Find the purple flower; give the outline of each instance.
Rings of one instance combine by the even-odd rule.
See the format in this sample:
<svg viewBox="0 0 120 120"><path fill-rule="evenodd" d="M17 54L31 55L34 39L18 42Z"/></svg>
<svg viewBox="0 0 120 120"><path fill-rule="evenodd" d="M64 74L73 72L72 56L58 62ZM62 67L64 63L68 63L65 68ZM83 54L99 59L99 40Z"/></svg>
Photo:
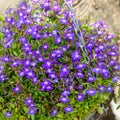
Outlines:
<svg viewBox="0 0 120 120"><path fill-rule="evenodd" d="M70 95L70 91L66 90L62 92L62 96L66 97L66 96Z"/></svg>
<svg viewBox="0 0 120 120"><path fill-rule="evenodd" d="M58 36L58 31L57 30L53 30L52 33L53 36L56 37Z"/></svg>
<svg viewBox="0 0 120 120"><path fill-rule="evenodd" d="M68 46L65 45L60 47L61 48L63 52L68 50Z"/></svg>
<svg viewBox="0 0 120 120"><path fill-rule="evenodd" d="M55 44L59 44L63 41L62 40L60 36L56 36L54 39Z"/></svg>
<svg viewBox="0 0 120 120"><path fill-rule="evenodd" d="M92 82L96 81L96 77L92 76L90 76L87 78L87 82Z"/></svg>
<svg viewBox="0 0 120 120"><path fill-rule="evenodd" d="M78 94L76 98L78 102L79 101L80 102L84 100L85 96L84 94Z"/></svg>
<svg viewBox="0 0 120 120"><path fill-rule="evenodd" d="M42 55L40 55L35 58L39 61L37 62L44 62L44 59ZM46 65L45 65L46 67L48 66Z"/></svg>
<svg viewBox="0 0 120 120"><path fill-rule="evenodd" d="M105 86L100 86L99 84L98 89L102 94L105 92L106 88Z"/></svg>
<svg viewBox="0 0 120 120"><path fill-rule="evenodd" d="M64 18L60 18L60 23L66 25L68 24L68 21Z"/></svg>
<svg viewBox="0 0 120 120"><path fill-rule="evenodd" d="M30 62L30 65L35 68L38 62L39 61L32 61L34 62Z"/></svg>
<svg viewBox="0 0 120 120"><path fill-rule="evenodd" d="M20 37L19 39L18 37L18 41L24 43L28 42L26 41L28 40L24 37Z"/></svg>
<svg viewBox="0 0 120 120"><path fill-rule="evenodd" d="M92 69L92 73L93 72L97 74L101 74L102 73L102 69L98 67L96 67Z"/></svg>
<svg viewBox="0 0 120 120"><path fill-rule="evenodd" d="M57 109L52 109L52 111L51 115L53 116L57 115L58 112Z"/></svg>
<svg viewBox="0 0 120 120"><path fill-rule="evenodd" d="M87 90L84 92L90 96L94 96L97 92L97 90L91 89Z"/></svg>
<svg viewBox="0 0 120 120"><path fill-rule="evenodd" d="M111 59L108 64L111 66L115 66L117 63L117 61L112 59Z"/></svg>
<svg viewBox="0 0 120 120"><path fill-rule="evenodd" d="M68 102L69 100L69 98L65 97L60 97L59 100L60 101L64 104Z"/></svg>
<svg viewBox="0 0 120 120"><path fill-rule="evenodd" d="M114 91L113 87L109 85L106 89L107 92L113 92Z"/></svg>
<svg viewBox="0 0 120 120"><path fill-rule="evenodd" d="M12 112L8 111L4 113L4 115L7 119L8 118L12 116Z"/></svg>
<svg viewBox="0 0 120 120"><path fill-rule="evenodd" d="M53 63L49 60L47 59L46 59L43 64L42 67L46 69L47 69L51 68Z"/></svg>
<svg viewBox="0 0 120 120"><path fill-rule="evenodd" d="M98 36L102 36L104 34L103 30L98 30L97 32Z"/></svg>
<svg viewBox="0 0 120 120"><path fill-rule="evenodd" d="M86 44L86 46L85 46L88 51L91 51L92 50L94 46L94 42L88 42L90 43Z"/></svg>
<svg viewBox="0 0 120 120"><path fill-rule="evenodd" d="M6 56L2 57L3 62L10 62L10 57L9 56Z"/></svg>
<svg viewBox="0 0 120 120"><path fill-rule="evenodd" d="M61 9L60 5L56 2L54 2L54 4L52 8L51 8L57 15L59 13Z"/></svg>
<svg viewBox="0 0 120 120"><path fill-rule="evenodd" d="M106 36L106 40L110 40L114 38L116 36L113 34L107 34Z"/></svg>
<svg viewBox="0 0 120 120"><path fill-rule="evenodd" d="M48 74L53 73L53 69L52 68L48 68L47 70L46 68L46 73Z"/></svg>
<svg viewBox="0 0 120 120"><path fill-rule="evenodd" d="M42 5L41 3L41 8L45 10L46 11L50 10L50 4L49 0L43 0Z"/></svg>
<svg viewBox="0 0 120 120"><path fill-rule="evenodd" d="M49 85L50 86L46 86L45 90L48 92L52 90L53 90L53 86Z"/></svg>
<svg viewBox="0 0 120 120"><path fill-rule="evenodd" d="M76 50L77 51L72 52L71 55L72 61L75 62L81 59L82 57L80 54L80 52Z"/></svg>
<svg viewBox="0 0 120 120"><path fill-rule="evenodd" d="M13 90L15 93L19 93L22 89L22 87L20 87L17 83L16 85L13 89Z"/></svg>
<svg viewBox="0 0 120 120"><path fill-rule="evenodd" d="M119 46L116 44L114 44L110 46L110 49L113 51L118 51L119 50Z"/></svg>
<svg viewBox="0 0 120 120"><path fill-rule="evenodd" d="M2 65L0 65L0 74L1 76L4 70L4 66Z"/></svg>
<svg viewBox="0 0 120 120"><path fill-rule="evenodd" d="M60 71L60 75L61 77L65 77L69 74L70 70L69 70L68 66L63 66Z"/></svg>
<svg viewBox="0 0 120 120"><path fill-rule="evenodd" d="M14 25L15 23L14 19L12 18L14 17L6 17L6 22L10 24L10 25Z"/></svg>
<svg viewBox="0 0 120 120"><path fill-rule="evenodd" d="M27 78L32 79L36 76L35 75L34 71L29 69L28 72L25 73Z"/></svg>
<svg viewBox="0 0 120 120"><path fill-rule="evenodd" d="M110 75L109 70L106 69L102 69L102 73L104 78L106 79L110 77Z"/></svg>
<svg viewBox="0 0 120 120"><path fill-rule="evenodd" d="M10 42L5 43L4 46L6 48L10 48L10 47L14 40L12 37L9 41Z"/></svg>
<svg viewBox="0 0 120 120"><path fill-rule="evenodd" d="M97 52L102 52L106 50L106 48L103 44L99 44L97 47Z"/></svg>
<svg viewBox="0 0 120 120"><path fill-rule="evenodd" d="M29 109L27 113L33 115L37 112L37 108L35 107L29 107Z"/></svg>
<svg viewBox="0 0 120 120"><path fill-rule="evenodd" d="M118 64L114 66L114 69L118 71L120 70L120 65Z"/></svg>
<svg viewBox="0 0 120 120"><path fill-rule="evenodd" d="M119 55L118 52L112 51L113 52L108 52L108 55L113 56L118 56Z"/></svg>
<svg viewBox="0 0 120 120"><path fill-rule="evenodd" d="M100 28L101 27L106 29L107 27L107 26L103 21L99 21L95 23L92 25L92 26L96 28Z"/></svg>
<svg viewBox="0 0 120 120"><path fill-rule="evenodd" d="M49 46L48 44L44 44L42 47L45 51L48 50Z"/></svg>
<svg viewBox="0 0 120 120"><path fill-rule="evenodd" d="M56 74L57 73L53 72L49 74L48 77L53 80L57 78Z"/></svg>
<svg viewBox="0 0 120 120"><path fill-rule="evenodd" d="M9 65L12 67L17 67L20 63L21 65L21 61L17 60L13 60L11 64Z"/></svg>
<svg viewBox="0 0 120 120"><path fill-rule="evenodd" d="M79 84L77 88L79 92L82 92L83 88L83 85L81 84Z"/></svg>
<svg viewBox="0 0 120 120"><path fill-rule="evenodd" d="M84 74L81 72L76 72L74 75L75 77L80 79L84 78Z"/></svg>
<svg viewBox="0 0 120 120"><path fill-rule="evenodd" d="M34 77L32 80L33 84L35 84L35 86L38 82L39 81L37 77Z"/></svg>
<svg viewBox="0 0 120 120"><path fill-rule="evenodd" d="M22 64L26 67L29 67L30 66L30 62L32 62L28 59L24 59Z"/></svg>
<svg viewBox="0 0 120 120"><path fill-rule="evenodd" d="M105 54L100 54L102 53L98 54L97 52L96 57L99 61L103 61L107 59L109 57Z"/></svg>
<svg viewBox="0 0 120 120"><path fill-rule="evenodd" d="M28 97L30 98L26 98L24 101L27 106L32 106L30 105L34 103L34 102L32 98L33 97Z"/></svg>
<svg viewBox="0 0 120 120"><path fill-rule="evenodd" d="M7 80L7 78L5 74L0 74L0 82L5 82L3 81Z"/></svg>
<svg viewBox="0 0 120 120"><path fill-rule="evenodd" d="M64 37L66 40L73 41L75 36L75 34L71 32L66 32L64 35Z"/></svg>
<svg viewBox="0 0 120 120"><path fill-rule="evenodd" d="M69 113L73 111L73 108L70 106L68 106L64 108L64 111L67 113Z"/></svg>
<svg viewBox="0 0 120 120"><path fill-rule="evenodd" d="M41 88L43 86L49 86L53 83L50 82L52 81L46 80L40 83Z"/></svg>
<svg viewBox="0 0 120 120"><path fill-rule="evenodd" d="M63 51L59 49L55 50L53 50L50 54L50 58L56 60L58 58L62 57L63 53Z"/></svg>
<svg viewBox="0 0 120 120"><path fill-rule="evenodd" d="M112 82L118 82L120 79L118 76L116 76L112 78Z"/></svg>
<svg viewBox="0 0 120 120"><path fill-rule="evenodd" d="M85 63L78 63L74 68L77 70L82 70L86 68L87 64Z"/></svg>

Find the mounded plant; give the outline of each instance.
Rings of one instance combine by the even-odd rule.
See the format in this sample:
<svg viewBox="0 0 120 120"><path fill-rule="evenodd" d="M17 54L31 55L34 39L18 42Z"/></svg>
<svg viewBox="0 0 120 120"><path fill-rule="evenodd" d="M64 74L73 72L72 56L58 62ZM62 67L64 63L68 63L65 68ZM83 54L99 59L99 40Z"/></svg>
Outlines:
<svg viewBox="0 0 120 120"><path fill-rule="evenodd" d="M109 99L109 97L114 90L114 88L119 79L116 72L120 70L120 66L116 59L119 55L118 50L117 40L114 34L110 34L107 29L108 27L102 20L91 25L88 24L88 23L77 20L77 19L72 7L72 1L68 0L65 0L65 4L56 1L46 0L32 0L21 3L16 9L10 9L6 12L6 16L1 28L0 39L1 37L0 46L0 115L0 120L4 120L5 117L11 120L32 120L81 120L90 119L86 117L88 117L90 113L99 112L97 113L104 114L104 106Z"/></svg>

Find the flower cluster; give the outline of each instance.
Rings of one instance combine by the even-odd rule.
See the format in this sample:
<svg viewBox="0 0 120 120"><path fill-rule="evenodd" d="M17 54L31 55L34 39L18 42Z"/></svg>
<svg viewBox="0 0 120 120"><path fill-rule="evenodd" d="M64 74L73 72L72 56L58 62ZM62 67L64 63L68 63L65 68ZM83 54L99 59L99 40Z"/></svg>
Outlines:
<svg viewBox="0 0 120 120"><path fill-rule="evenodd" d="M116 71L120 70L120 65L117 61L118 54L118 45L114 42L115 34L109 34L106 29L107 25L103 21L97 22L89 27L87 24L84 28L84 23L78 22L79 27L81 31L76 34L75 29L74 23L71 19L71 14L66 7L61 7L58 2L54 1L52 2L49 0L44 0L41 2L38 0L30 0L30 2L24 2L20 4L16 10L10 9L7 14L4 25L1 30L4 35L4 38L2 42L2 49L4 49L4 54L0 58L0 85L4 88L3 90L4 92L8 90L8 97L12 94L21 96L21 100L27 105L29 109L27 113L33 115L42 112L46 115L56 116L60 113L64 114L79 110L78 108L83 102L83 107L86 101L92 101L93 96L99 97L109 93L113 92L114 85L118 82L119 78L115 72ZM80 50L80 44L79 39L83 39L85 44ZM4 116L8 117L12 116L12 112L6 112ZM87 57L90 59L89 64L83 51L86 51ZM12 84L9 88L5 85L9 82ZM13 93L9 92L11 88ZM81 111L85 109L81 107ZM78 106L75 104L79 104Z"/></svg>
<svg viewBox="0 0 120 120"><path fill-rule="evenodd" d="M28 114L34 115L37 111L37 107L36 109L33 99L30 97L31 98L26 98L24 101L27 106L29 107Z"/></svg>

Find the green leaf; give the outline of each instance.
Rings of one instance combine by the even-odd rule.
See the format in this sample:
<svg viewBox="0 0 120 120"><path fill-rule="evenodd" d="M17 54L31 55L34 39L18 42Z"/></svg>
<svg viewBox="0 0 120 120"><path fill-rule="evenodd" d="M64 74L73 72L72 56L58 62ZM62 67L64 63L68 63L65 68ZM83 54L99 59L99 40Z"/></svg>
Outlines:
<svg viewBox="0 0 120 120"><path fill-rule="evenodd" d="M23 109L26 113L28 110L28 108L27 107L23 107Z"/></svg>
<svg viewBox="0 0 120 120"><path fill-rule="evenodd" d="M18 112L18 108L15 108L15 112Z"/></svg>
<svg viewBox="0 0 120 120"><path fill-rule="evenodd" d="M31 115L31 119L34 120L35 120L35 119L34 115Z"/></svg>
<svg viewBox="0 0 120 120"><path fill-rule="evenodd" d="M16 51L13 51L13 53L15 56L19 56L18 55Z"/></svg>
<svg viewBox="0 0 120 120"><path fill-rule="evenodd" d="M26 117L22 116L20 116L19 120L26 120Z"/></svg>
<svg viewBox="0 0 120 120"><path fill-rule="evenodd" d="M73 96L71 99L71 103L70 101L71 104L75 104L75 98Z"/></svg>
<svg viewBox="0 0 120 120"><path fill-rule="evenodd" d="M5 21L5 17L2 15L0 15L0 21Z"/></svg>
<svg viewBox="0 0 120 120"><path fill-rule="evenodd" d="M0 98L0 103L3 103L4 101L4 100L1 96Z"/></svg>
<svg viewBox="0 0 120 120"><path fill-rule="evenodd" d="M65 105L61 103L57 103L57 106L60 107L65 107Z"/></svg>
<svg viewBox="0 0 120 120"><path fill-rule="evenodd" d="M99 112L97 113L103 114L104 112L102 108L100 107L98 107L97 111Z"/></svg>
<svg viewBox="0 0 120 120"><path fill-rule="evenodd" d="M15 104L11 103L10 106L11 108L15 108Z"/></svg>
<svg viewBox="0 0 120 120"><path fill-rule="evenodd" d="M3 108L0 104L0 110L4 109Z"/></svg>
<svg viewBox="0 0 120 120"><path fill-rule="evenodd" d="M60 118L64 118L64 115L61 111L59 114L58 113L56 117Z"/></svg>
<svg viewBox="0 0 120 120"><path fill-rule="evenodd" d="M120 104L119 106L115 109L120 109Z"/></svg>
<svg viewBox="0 0 120 120"><path fill-rule="evenodd" d="M1 40L4 36L4 34L0 32L0 38Z"/></svg>

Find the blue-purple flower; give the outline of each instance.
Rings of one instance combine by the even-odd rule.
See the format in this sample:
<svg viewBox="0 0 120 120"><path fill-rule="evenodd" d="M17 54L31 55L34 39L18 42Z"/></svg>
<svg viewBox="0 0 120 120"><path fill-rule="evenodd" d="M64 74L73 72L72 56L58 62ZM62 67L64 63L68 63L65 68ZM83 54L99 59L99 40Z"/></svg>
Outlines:
<svg viewBox="0 0 120 120"><path fill-rule="evenodd" d="M68 106L64 108L64 111L67 113L69 113L73 111L73 107L69 106Z"/></svg>
<svg viewBox="0 0 120 120"><path fill-rule="evenodd" d="M65 77L69 74L70 70L69 70L68 66L63 66L60 71L60 75L61 77Z"/></svg>
<svg viewBox="0 0 120 120"><path fill-rule="evenodd" d="M13 89L13 90L15 93L19 93L22 89L22 87L20 85L16 84L16 85Z"/></svg>
<svg viewBox="0 0 120 120"><path fill-rule="evenodd" d="M5 117L8 118L12 116L12 112L8 111L4 113Z"/></svg>
<svg viewBox="0 0 120 120"><path fill-rule="evenodd" d="M53 116L57 115L58 112L57 109L52 109L52 111L51 115Z"/></svg>
<svg viewBox="0 0 120 120"><path fill-rule="evenodd" d="M79 101L80 102L84 100L85 99L85 95L83 94L78 94L76 98L78 102Z"/></svg>
<svg viewBox="0 0 120 120"><path fill-rule="evenodd" d="M35 107L29 107L29 109L27 113L32 115L36 114L37 110L37 108Z"/></svg>
<svg viewBox="0 0 120 120"><path fill-rule="evenodd" d="M68 102L69 100L69 98L65 97L60 97L59 100L60 101L64 104Z"/></svg>
<svg viewBox="0 0 120 120"><path fill-rule="evenodd" d="M85 91L86 94L90 96L94 96L97 92L98 91L93 89L89 89Z"/></svg>

